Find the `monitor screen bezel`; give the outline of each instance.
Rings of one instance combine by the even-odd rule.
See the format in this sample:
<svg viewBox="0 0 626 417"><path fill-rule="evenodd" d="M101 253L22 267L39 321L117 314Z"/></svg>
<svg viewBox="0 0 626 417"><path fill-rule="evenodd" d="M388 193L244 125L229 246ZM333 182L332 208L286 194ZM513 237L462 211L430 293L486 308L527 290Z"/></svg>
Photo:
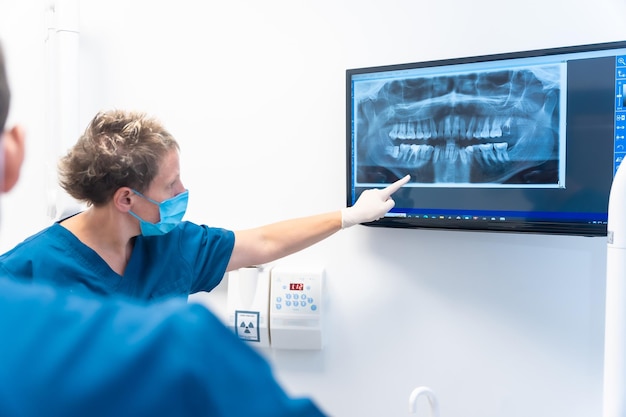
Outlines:
<svg viewBox="0 0 626 417"><path fill-rule="evenodd" d="M600 43L539 49L434 60L400 64L385 65L347 69L346 74L346 199L348 207L353 205L354 173L353 158L354 146L352 121L353 121L352 79L354 75L382 72L387 72L417 68L442 67L455 65L538 57L579 53L584 52L626 49L626 41ZM598 236L607 236L607 225L606 218L589 223L568 221L564 218L558 221L540 221L530 218L502 222L498 219L489 219L473 222L459 222L444 216L439 220L431 218L427 220L414 217L405 217L393 215L393 211L386 216L373 222L363 223L367 226L397 228L476 231L544 234L555 235ZM608 208L608 194L606 198Z"/></svg>

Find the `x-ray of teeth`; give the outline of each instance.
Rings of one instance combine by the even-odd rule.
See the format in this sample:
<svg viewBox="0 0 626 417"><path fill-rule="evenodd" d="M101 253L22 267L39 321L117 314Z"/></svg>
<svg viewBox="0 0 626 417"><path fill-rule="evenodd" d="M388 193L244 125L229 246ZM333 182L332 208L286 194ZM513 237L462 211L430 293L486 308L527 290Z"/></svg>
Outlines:
<svg viewBox="0 0 626 417"><path fill-rule="evenodd" d="M560 64L528 66L513 69L476 71L459 74L398 78L383 80L364 80L354 84L354 142L356 149L356 181L363 184L375 182L382 169L400 178L410 173L413 186L436 184L443 186L514 186L520 184L547 188L562 186L564 159L564 124L565 110L561 108L565 68Z"/></svg>

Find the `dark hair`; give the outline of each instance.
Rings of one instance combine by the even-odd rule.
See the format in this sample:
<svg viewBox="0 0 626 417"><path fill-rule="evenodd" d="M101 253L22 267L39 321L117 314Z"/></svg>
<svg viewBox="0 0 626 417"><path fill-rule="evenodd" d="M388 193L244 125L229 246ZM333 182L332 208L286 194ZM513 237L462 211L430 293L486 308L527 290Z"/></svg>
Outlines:
<svg viewBox="0 0 626 417"><path fill-rule="evenodd" d="M6 121L8 114L10 99L10 92L7 78L6 73L5 62L3 52L0 44L0 134L4 129Z"/></svg>

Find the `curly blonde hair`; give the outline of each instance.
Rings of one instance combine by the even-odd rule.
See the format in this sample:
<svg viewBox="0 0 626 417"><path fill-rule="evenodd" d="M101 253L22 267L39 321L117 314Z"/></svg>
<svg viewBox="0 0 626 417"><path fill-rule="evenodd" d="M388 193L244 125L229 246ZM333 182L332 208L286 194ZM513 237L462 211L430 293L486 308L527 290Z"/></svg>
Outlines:
<svg viewBox="0 0 626 417"><path fill-rule="evenodd" d="M117 189L126 186L141 192L145 191L157 174L160 162L169 151L174 149L179 150L179 146L175 139L162 125L159 121L139 112L115 110L97 113L77 142L59 162L59 181L62 188L77 200L96 206L106 204L113 196Z"/></svg>

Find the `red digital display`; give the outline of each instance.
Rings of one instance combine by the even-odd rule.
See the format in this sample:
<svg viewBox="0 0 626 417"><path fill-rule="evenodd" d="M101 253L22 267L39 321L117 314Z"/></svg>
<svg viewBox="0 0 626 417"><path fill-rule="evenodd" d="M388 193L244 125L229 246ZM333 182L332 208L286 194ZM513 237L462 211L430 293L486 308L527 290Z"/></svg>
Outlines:
<svg viewBox="0 0 626 417"><path fill-rule="evenodd" d="M291 290L300 291L304 290L304 284L302 283L290 283L289 285L289 289Z"/></svg>

